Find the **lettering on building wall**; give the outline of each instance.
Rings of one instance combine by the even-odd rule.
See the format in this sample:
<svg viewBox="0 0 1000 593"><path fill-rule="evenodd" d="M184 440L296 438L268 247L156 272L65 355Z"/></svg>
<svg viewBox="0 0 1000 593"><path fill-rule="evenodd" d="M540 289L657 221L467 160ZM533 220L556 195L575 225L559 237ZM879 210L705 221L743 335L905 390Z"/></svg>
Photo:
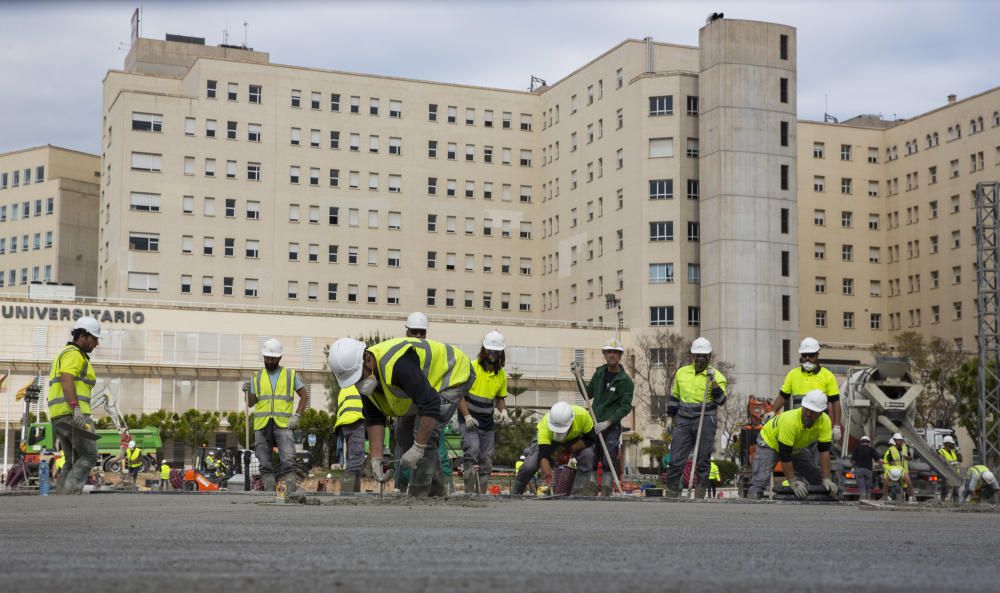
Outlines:
<svg viewBox="0 0 1000 593"><path fill-rule="evenodd" d="M130 311L57 307L17 305L1 305L0 310L0 315L4 319L21 319L59 321L74 321L84 316L92 316L102 323L121 324L129 324L142 325L145 320L145 314L141 311Z"/></svg>

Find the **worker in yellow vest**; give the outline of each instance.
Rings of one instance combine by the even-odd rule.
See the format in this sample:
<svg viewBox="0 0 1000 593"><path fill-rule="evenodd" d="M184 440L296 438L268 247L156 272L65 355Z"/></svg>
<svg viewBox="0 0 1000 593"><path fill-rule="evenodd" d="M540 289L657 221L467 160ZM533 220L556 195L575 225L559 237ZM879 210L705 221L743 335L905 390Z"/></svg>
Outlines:
<svg viewBox="0 0 1000 593"><path fill-rule="evenodd" d="M261 354L264 362L264 369L254 373L250 382L244 383L244 391L247 396L248 406L254 406L255 450L264 484L264 492L275 492L276 480L285 481L286 494L296 490L293 430L297 427L301 415L308 406L309 397L300 378L294 369L282 367L280 363L283 353L283 345L276 339L271 338L264 343ZM273 467L272 450L275 446L278 450L279 464L277 470ZM293 406L295 393L299 396L298 407Z"/></svg>
<svg viewBox="0 0 1000 593"><path fill-rule="evenodd" d="M719 468L714 458L710 460L709 482L708 489L708 497L714 499L717 495L717 489L721 481L720 472Z"/></svg>
<svg viewBox="0 0 1000 593"><path fill-rule="evenodd" d="M91 392L96 382L96 375L88 357L98 345L101 337L100 325L94 317L84 316L77 319L71 332L71 341L66 344L53 361L49 374L48 413L55 433L61 442L66 464L56 484L56 492L60 494L81 494L92 467L97 464L97 441L87 438L86 433L92 432L94 427L91 417Z"/></svg>
<svg viewBox="0 0 1000 593"><path fill-rule="evenodd" d="M160 491L168 491L171 489L170 480L170 475L171 469L167 461L163 459L160 466L160 482L159 487Z"/></svg>
<svg viewBox="0 0 1000 593"><path fill-rule="evenodd" d="M556 402L537 424L535 441L525 450L525 461L516 475L511 495L522 495L529 482L540 469L545 485L552 485L555 454L561 449L568 450L571 456L568 466L577 470L572 489L573 494L591 494L596 492L597 488L596 480L591 482L596 464L597 456L596 451L597 435L592 417L586 408L564 402Z"/></svg>
<svg viewBox="0 0 1000 593"><path fill-rule="evenodd" d="M484 338L478 357L472 363L476 378L465 398L459 402L459 412L463 419L460 424L463 452L463 476L466 493L484 493L492 468L495 445L495 420L506 426L511 423L505 402L507 395L507 375L505 369L505 337L498 331L491 331Z"/></svg>
<svg viewBox="0 0 1000 593"><path fill-rule="evenodd" d="M974 465L969 468L963 489L964 491L962 499L965 502L983 502L987 499L991 499L995 500L1000 493L1000 484L992 471L985 465Z"/></svg>
<svg viewBox="0 0 1000 593"><path fill-rule="evenodd" d="M822 390L827 397L829 407L828 412L832 425L832 445L842 447L841 411L839 389L835 376L830 370L819 364L820 344L815 338L807 337L801 341L798 351L800 358L800 365L790 370L787 374L778 395L773 402L772 409L778 414L790 403L789 410L799 407L805 394L816 389ZM815 458L817 454L814 448L811 453Z"/></svg>
<svg viewBox="0 0 1000 593"><path fill-rule="evenodd" d="M131 440L128 445L124 462L128 471L129 481L135 486L137 477L142 467L142 450L137 445L135 441Z"/></svg>
<svg viewBox="0 0 1000 593"><path fill-rule="evenodd" d="M937 452L948 464L954 470L956 474L961 475L960 467L963 460L961 453L957 448L954 438L948 434L943 440L943 446ZM954 501L959 501L959 487L955 487L949 488L948 483L944 476L940 476L941 480L940 489L940 497L942 501L950 498Z"/></svg>
<svg viewBox="0 0 1000 593"><path fill-rule="evenodd" d="M372 471L376 480L386 483L394 473L385 469L383 462L385 427L388 417L412 422L413 431L397 430L401 450L400 465L412 471L407 493L414 497L445 496L447 489L438 448L444 427L453 417L458 405L475 381L475 375L468 356L454 346L431 340L404 337L392 339L368 347L362 342L349 338L340 338L329 348L328 367L342 389L356 385L362 397L363 413L369 439Z"/></svg>
<svg viewBox="0 0 1000 593"><path fill-rule="evenodd" d="M907 446L901 433L894 433L891 438L890 445L883 457L883 467L884 471L883 482L888 485L889 481L887 478L889 470L894 467L900 468L902 473L901 478L906 492L905 496L908 496L911 502L915 501L914 493L908 469L909 451Z"/></svg>
<svg viewBox="0 0 1000 593"><path fill-rule="evenodd" d="M365 429L362 398L356 386L350 386L339 390L335 427L335 431L339 430L343 439L346 459L345 474L341 482L341 492L360 492L360 476L364 466L365 452Z"/></svg>
<svg viewBox="0 0 1000 593"><path fill-rule="evenodd" d="M65 464L65 456L58 452L53 455L52 476L52 480L57 480L60 473Z"/></svg>

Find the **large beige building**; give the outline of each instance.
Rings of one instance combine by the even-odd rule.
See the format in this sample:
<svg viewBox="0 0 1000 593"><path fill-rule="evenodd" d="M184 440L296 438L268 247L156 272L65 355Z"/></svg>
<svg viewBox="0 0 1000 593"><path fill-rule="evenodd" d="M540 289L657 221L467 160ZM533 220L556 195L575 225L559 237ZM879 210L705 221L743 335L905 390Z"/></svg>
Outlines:
<svg viewBox="0 0 1000 593"><path fill-rule="evenodd" d="M0 154L0 292L26 292L31 284L73 284L77 295L95 296L97 287L98 184L100 173L100 161L98 156L48 145Z"/></svg>
<svg viewBox="0 0 1000 593"><path fill-rule="evenodd" d="M719 19L705 25L698 48L628 39L556 83L525 92L270 64L268 53L233 47L207 47L198 38L136 39L122 69L105 76L99 292L103 297L182 302L207 301L269 307L302 307L345 312L426 310L435 319L549 319L594 324L618 322L608 300L623 304L623 324L636 332L672 327L690 339L702 332L715 341L720 358L734 362L746 392L767 391L779 380L796 332L794 198L795 34L790 26ZM747 183L762 166L770 172L757 183Z"/></svg>
<svg viewBox="0 0 1000 593"><path fill-rule="evenodd" d="M875 116L862 116L840 123L800 122L798 126L799 174L800 288L799 311L802 334L813 333L827 344L829 357L846 361L866 359L864 351L873 343L891 341L898 332L909 331L953 340L957 348L975 353L977 329L976 290L976 223L975 192L977 182L1000 180L1000 87L959 101L952 95L944 106L908 120L887 121Z"/></svg>

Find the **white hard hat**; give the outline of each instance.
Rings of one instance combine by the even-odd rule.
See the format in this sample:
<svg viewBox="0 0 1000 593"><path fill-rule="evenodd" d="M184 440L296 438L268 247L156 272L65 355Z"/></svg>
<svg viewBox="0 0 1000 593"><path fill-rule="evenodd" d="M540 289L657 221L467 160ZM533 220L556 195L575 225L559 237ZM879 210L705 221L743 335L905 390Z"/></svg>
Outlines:
<svg viewBox="0 0 1000 593"><path fill-rule="evenodd" d="M693 341L690 352L693 354L712 354L712 347L710 341L703 337L699 337Z"/></svg>
<svg viewBox="0 0 1000 593"><path fill-rule="evenodd" d="M161 465L168 465L168 461L164 459L165 460L161 460Z"/></svg>
<svg viewBox="0 0 1000 593"><path fill-rule="evenodd" d="M522 461L526 459L527 458L523 455L522 454L519 458L519 460L523 460Z"/></svg>
<svg viewBox="0 0 1000 593"><path fill-rule="evenodd" d="M806 337L801 341L798 352L799 354L803 354L816 353L820 351L820 343L814 338L810 337Z"/></svg>
<svg viewBox="0 0 1000 593"><path fill-rule="evenodd" d="M870 442L872 440L867 435L863 435L860 440L862 441L866 441Z"/></svg>
<svg viewBox="0 0 1000 593"><path fill-rule="evenodd" d="M808 392L802 399L802 407L815 412L823 412L827 410L828 402L827 395L821 390L815 389Z"/></svg>
<svg viewBox="0 0 1000 593"><path fill-rule="evenodd" d="M136 443L134 440L130 440L128 444L128 448L130 449L134 449L136 447Z"/></svg>
<svg viewBox="0 0 1000 593"><path fill-rule="evenodd" d="M567 433L572 425L574 418L574 414L571 405L566 402L560 401L553 405L550 411L548 423L552 432L556 434L563 434Z"/></svg>
<svg viewBox="0 0 1000 593"><path fill-rule="evenodd" d="M283 356L283 346L277 339L271 338L266 341L263 346L261 352L262 356L267 357L279 358Z"/></svg>
<svg viewBox="0 0 1000 593"><path fill-rule="evenodd" d="M894 481L898 481L902 476L902 469L898 467L894 467L889 470L889 475L890 479Z"/></svg>
<svg viewBox="0 0 1000 593"><path fill-rule="evenodd" d="M482 343L483 347L487 350L496 351L504 351L506 346L505 337L498 331L495 330L487 333Z"/></svg>
<svg viewBox="0 0 1000 593"><path fill-rule="evenodd" d="M952 436L948 435L943 438L943 443L948 443L955 444L955 441Z"/></svg>
<svg viewBox="0 0 1000 593"><path fill-rule="evenodd" d="M350 338L341 338L331 345L328 356L328 367L335 377L340 387L345 388L353 385L360 380L363 368L365 346L363 342Z"/></svg>
<svg viewBox="0 0 1000 593"><path fill-rule="evenodd" d="M986 471L981 475L984 481L991 485L996 485L996 478L992 471Z"/></svg>
<svg viewBox="0 0 1000 593"><path fill-rule="evenodd" d="M94 337L100 339L101 337L100 324L94 317L88 316L79 317L74 324L73 329L82 329Z"/></svg>
<svg viewBox="0 0 1000 593"><path fill-rule="evenodd" d="M891 440L896 441L900 441L904 440L903 436L899 433L897 432L892 435Z"/></svg>
<svg viewBox="0 0 1000 593"><path fill-rule="evenodd" d="M424 313L418 312L413 312L408 317L405 323L405 327L409 329L417 329L428 330L428 318Z"/></svg>
<svg viewBox="0 0 1000 593"><path fill-rule="evenodd" d="M606 341L605 341L602 347L602 351L606 351L610 350L613 351L624 352L624 347L620 341L616 338L612 338Z"/></svg>

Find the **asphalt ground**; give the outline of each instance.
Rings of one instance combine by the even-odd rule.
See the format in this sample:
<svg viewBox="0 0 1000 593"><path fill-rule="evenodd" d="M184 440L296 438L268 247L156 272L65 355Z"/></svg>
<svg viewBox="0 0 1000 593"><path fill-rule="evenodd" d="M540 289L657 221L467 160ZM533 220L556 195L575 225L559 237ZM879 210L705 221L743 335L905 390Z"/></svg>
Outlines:
<svg viewBox="0 0 1000 593"><path fill-rule="evenodd" d="M313 497L310 505L275 505L264 494L208 494L104 493L72 497L0 496L0 590L10 592L204 592L234 591L303 592L506 591L533 592L690 591L839 592L1000 591L1000 512L950 512L930 510L866 510L854 504L825 504L663 501L463 499L424 502L404 499Z"/></svg>

